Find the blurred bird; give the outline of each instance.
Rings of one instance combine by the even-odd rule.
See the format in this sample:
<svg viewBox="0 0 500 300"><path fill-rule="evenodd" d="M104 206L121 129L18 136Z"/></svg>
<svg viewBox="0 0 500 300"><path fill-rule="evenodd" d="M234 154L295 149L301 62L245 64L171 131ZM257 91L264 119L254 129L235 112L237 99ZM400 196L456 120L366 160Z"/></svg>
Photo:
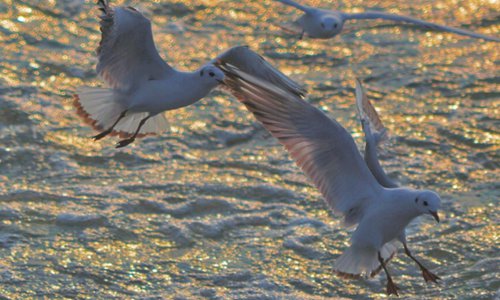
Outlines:
<svg viewBox="0 0 500 300"><path fill-rule="evenodd" d="M441 25L406 16L376 11L369 11L361 13L355 13L351 14L333 10L320 9L300 4L291 0L275 0L277 1L296 8L304 12L304 14L294 22L301 28L300 40L306 33L310 38L325 39L331 38L341 33L345 22L349 20L364 19L381 19L399 22L409 23L429 29L454 33L457 34L490 41L500 42L499 38L489 36L462 29Z"/></svg>
<svg viewBox="0 0 500 300"><path fill-rule="evenodd" d="M108 135L118 135L125 139L121 140L116 147L123 147L133 142L136 138L146 135L159 133L167 129L168 124L163 112L190 105L205 97L210 91L224 82L226 76L220 67L229 64L245 72L272 83L296 95L303 95L306 91L268 63L260 56L245 46L234 47L228 50L194 72L182 72L173 68L161 58L154 44L150 20L134 8L130 7L111 8L107 0L99 0L98 4L101 11L100 21L102 37L97 52L98 59L97 72L110 88L102 88L84 87L79 89L74 97L74 105L79 116L96 130L103 131L93 137L96 141Z"/></svg>
<svg viewBox="0 0 500 300"><path fill-rule="evenodd" d="M350 134L337 122L327 117L324 113L305 101L300 97L229 66L227 71L235 73L227 83L228 87L232 89L239 99L263 125L288 151L297 164L312 181L321 192L326 202L335 213L344 217L344 225L349 226L358 225L351 238L351 245L335 262L334 269L338 274L349 277L375 275L383 268L387 277L387 294L398 294L398 289L388 271L386 264L397 252L396 241L402 242L406 254L418 264L426 281L438 282L439 277L429 271L412 255L407 245L405 230L410 221L423 214L429 214L439 223L438 211L441 199L435 192L427 190L418 190L402 187L385 187L363 160Z"/></svg>

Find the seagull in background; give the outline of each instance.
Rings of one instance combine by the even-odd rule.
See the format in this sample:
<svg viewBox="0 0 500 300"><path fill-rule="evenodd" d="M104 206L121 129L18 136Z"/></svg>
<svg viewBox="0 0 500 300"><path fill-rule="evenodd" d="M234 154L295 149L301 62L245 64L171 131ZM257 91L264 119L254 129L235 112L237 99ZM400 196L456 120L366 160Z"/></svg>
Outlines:
<svg viewBox="0 0 500 300"><path fill-rule="evenodd" d="M351 14L333 10L320 9L300 4L291 0L275 0L300 10L305 13L295 22L302 30L300 38L301 40L306 33L310 38L323 39L331 38L341 33L345 22L349 20L370 19L380 19L408 23L434 30L449 32L457 34L485 40L489 41L500 42L500 38L484 35L466 30L433 23L407 16L400 15L376 11L369 11L361 13L355 13Z"/></svg>
<svg viewBox="0 0 500 300"><path fill-rule="evenodd" d="M347 227L357 225L351 239L351 245L335 262L334 269L338 274L348 277L373 276L383 269L387 277L387 293L398 295L398 290L387 268L387 264L397 251L397 242L401 242L405 249L405 253L418 264L426 281L436 282L439 278L422 265L411 253L407 245L405 228L413 219L421 215L430 215L439 223L438 211L441 201L439 195L432 191L400 187L385 187L364 161L351 135L338 123L300 97L230 66L226 66L226 72L234 74L225 83L255 117L288 151L297 164L321 192L326 202L335 214L342 216Z"/></svg>
<svg viewBox="0 0 500 300"><path fill-rule="evenodd" d="M137 138L150 134L157 134L168 129L168 123L163 112L191 105L203 98L214 88L223 84L227 76L220 68L227 64L274 84L298 96L302 95L306 92L296 83L266 62L263 58L244 45L231 48L194 72L181 72L172 67L161 58L154 43L150 20L133 7L111 7L107 0L99 0L98 5L102 12L100 26L102 36L97 52L98 59L97 74L108 84L110 88L83 87L78 89L73 102L77 113L88 125L101 132L93 137L96 141L110 135L118 135L123 139L117 144L117 148L125 147Z"/></svg>

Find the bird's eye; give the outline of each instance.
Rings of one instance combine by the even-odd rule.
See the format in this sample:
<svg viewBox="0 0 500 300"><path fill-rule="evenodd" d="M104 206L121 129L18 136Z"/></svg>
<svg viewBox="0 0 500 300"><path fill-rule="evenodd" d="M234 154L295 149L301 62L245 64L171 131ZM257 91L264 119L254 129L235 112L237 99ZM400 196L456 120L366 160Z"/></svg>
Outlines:
<svg viewBox="0 0 500 300"><path fill-rule="evenodd" d="M321 23L321 27L324 28L325 28L325 24L323 23Z"/></svg>
<svg viewBox="0 0 500 300"><path fill-rule="evenodd" d="M415 203L418 203L418 199L419 201L418 196L415 200Z"/></svg>
<svg viewBox="0 0 500 300"><path fill-rule="evenodd" d="M426 201L424 201L423 204L424 206L428 206L428 202Z"/></svg>
<svg viewBox="0 0 500 300"><path fill-rule="evenodd" d="M212 77L214 77L215 74L213 72L209 72L209 76Z"/></svg>
<svg viewBox="0 0 500 300"><path fill-rule="evenodd" d="M337 24L334 24L334 28L337 28Z"/></svg>

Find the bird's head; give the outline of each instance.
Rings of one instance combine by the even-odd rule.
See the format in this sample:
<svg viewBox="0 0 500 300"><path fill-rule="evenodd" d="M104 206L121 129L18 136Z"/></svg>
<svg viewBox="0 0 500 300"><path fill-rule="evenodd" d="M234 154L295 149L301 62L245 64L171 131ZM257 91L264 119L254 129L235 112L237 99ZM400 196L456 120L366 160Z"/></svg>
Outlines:
<svg viewBox="0 0 500 300"><path fill-rule="evenodd" d="M430 191L422 191L416 195L414 202L417 208L421 214L428 214L432 215L437 222L441 222L438 215L438 210L440 207L441 200L438 194L434 192Z"/></svg>
<svg viewBox="0 0 500 300"><path fill-rule="evenodd" d="M340 33L342 29L343 25L343 23L340 19L335 16L331 16L327 15L318 19L318 29L324 33L325 35L334 36Z"/></svg>
<svg viewBox="0 0 500 300"><path fill-rule="evenodd" d="M222 70L211 64L210 64L203 66L198 72L199 75L202 79L202 81L210 85L216 86L222 83L225 77L225 76Z"/></svg>

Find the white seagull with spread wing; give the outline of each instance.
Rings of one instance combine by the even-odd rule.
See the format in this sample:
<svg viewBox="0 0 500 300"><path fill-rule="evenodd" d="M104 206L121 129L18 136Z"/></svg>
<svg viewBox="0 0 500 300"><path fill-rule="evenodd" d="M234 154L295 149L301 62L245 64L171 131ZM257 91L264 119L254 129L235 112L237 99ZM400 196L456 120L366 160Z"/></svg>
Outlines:
<svg viewBox="0 0 500 300"><path fill-rule="evenodd" d="M98 57L97 72L110 87L109 89L85 87L79 89L74 97L74 104L80 117L96 130L103 131L93 138L98 140L110 134L127 138L117 143L117 148L130 144L138 137L149 134L157 134L167 129L168 124L163 112L190 105L205 97L210 91L225 81L227 76L220 68L226 65L231 65L245 72L274 84L297 95L306 93L300 86L273 67L260 56L245 46L233 47L194 72L181 72L168 65L159 55L154 43L150 20L133 7L123 7L111 8L107 0L99 0L98 3L103 14L100 21L102 37L97 53Z"/></svg>
<svg viewBox="0 0 500 300"><path fill-rule="evenodd" d="M423 214L431 214L439 223L438 210L440 206L440 197L432 191L399 187L380 176L386 176L381 167L369 167L362 157L351 135L338 123L300 97L229 66L226 71L234 74L227 84L247 108L263 125L288 151L297 164L319 189L327 203L335 213L344 217L344 222L347 226L358 225L351 238L351 245L335 262L334 269L339 274L347 276L374 275L383 269L388 279L387 290L388 294L397 294L397 289L385 265L396 252L396 241L402 242L406 252L421 268L425 280L436 282L439 277L430 272L415 258L411 255L406 242L405 228L413 219ZM367 122L373 122L373 112L368 112L361 102L362 118ZM366 141L375 147L377 142L368 136ZM358 85L358 98L363 98L361 87ZM377 161L376 153L367 159Z"/></svg>
<svg viewBox="0 0 500 300"><path fill-rule="evenodd" d="M332 10L320 9L300 4L292 0L275 0L305 12L295 23L302 28L301 39L305 33L311 38L324 39L331 38L341 33L345 22L349 20L364 19L380 19L408 23L434 30L449 32L465 36L491 41L500 42L499 38L489 36L462 29L437 24L411 17L383 12L377 11L369 11L361 13L348 13Z"/></svg>

